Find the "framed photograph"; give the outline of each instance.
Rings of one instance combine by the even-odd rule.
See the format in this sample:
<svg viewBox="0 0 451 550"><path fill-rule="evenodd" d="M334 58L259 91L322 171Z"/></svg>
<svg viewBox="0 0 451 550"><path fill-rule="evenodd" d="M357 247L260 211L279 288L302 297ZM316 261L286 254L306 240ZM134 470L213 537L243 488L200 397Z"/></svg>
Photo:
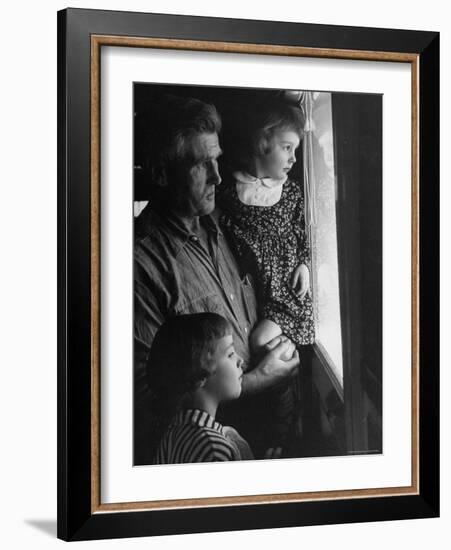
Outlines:
<svg viewBox="0 0 451 550"><path fill-rule="evenodd" d="M72 9L58 12L58 264L59 268L58 375L58 536L65 541L431 517L439 515L438 207L439 95L439 34L429 32Z"/></svg>

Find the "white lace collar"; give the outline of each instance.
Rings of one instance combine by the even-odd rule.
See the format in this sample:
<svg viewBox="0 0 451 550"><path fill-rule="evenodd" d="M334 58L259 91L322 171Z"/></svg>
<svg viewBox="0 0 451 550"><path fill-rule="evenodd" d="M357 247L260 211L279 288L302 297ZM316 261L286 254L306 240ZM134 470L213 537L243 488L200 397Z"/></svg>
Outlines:
<svg viewBox="0 0 451 550"><path fill-rule="evenodd" d="M268 188L274 188L282 185L287 181L287 176L281 179L263 178L258 178L247 173L238 171L233 173L233 175L236 181L243 184L259 184L264 186Z"/></svg>
<svg viewBox="0 0 451 550"><path fill-rule="evenodd" d="M233 175L236 182L236 189L239 200L244 204L255 206L272 206L279 201L282 193L283 185L286 181L287 177L278 180L270 178L258 178L250 175L244 172L235 172Z"/></svg>

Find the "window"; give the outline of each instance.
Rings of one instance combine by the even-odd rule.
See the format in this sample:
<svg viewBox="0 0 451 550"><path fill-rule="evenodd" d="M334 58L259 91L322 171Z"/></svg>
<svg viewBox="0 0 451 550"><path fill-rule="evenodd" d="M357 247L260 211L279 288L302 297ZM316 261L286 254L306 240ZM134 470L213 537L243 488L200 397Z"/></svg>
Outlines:
<svg viewBox="0 0 451 550"><path fill-rule="evenodd" d="M312 277L316 327L316 342L331 369L342 386L343 384L343 371L339 287L339 278L337 246L336 198L333 133L332 120L332 101L330 93L315 93L312 112L313 124L311 130L311 141L314 187L315 185L316 219L311 226L310 234L312 251Z"/></svg>

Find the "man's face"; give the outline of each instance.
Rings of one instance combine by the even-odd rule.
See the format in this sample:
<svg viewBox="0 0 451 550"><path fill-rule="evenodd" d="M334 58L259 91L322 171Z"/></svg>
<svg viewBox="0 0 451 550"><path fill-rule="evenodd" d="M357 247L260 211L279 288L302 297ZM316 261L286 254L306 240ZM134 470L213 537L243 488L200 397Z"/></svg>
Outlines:
<svg viewBox="0 0 451 550"><path fill-rule="evenodd" d="M180 174L174 192L174 204L179 215L190 218L209 214L215 209L215 187L221 183L217 160L221 153L217 133L202 133L194 136L188 145L188 153L192 161L189 166L185 167L182 174Z"/></svg>

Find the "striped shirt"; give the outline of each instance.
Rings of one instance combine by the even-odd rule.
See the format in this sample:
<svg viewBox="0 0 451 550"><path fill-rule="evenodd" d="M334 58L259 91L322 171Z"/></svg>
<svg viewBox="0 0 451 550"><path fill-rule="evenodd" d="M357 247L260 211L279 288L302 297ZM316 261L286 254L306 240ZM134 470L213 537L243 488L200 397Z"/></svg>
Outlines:
<svg viewBox="0 0 451 550"><path fill-rule="evenodd" d="M168 428L160 443L153 464L176 464L202 462L233 461L253 458L250 448L244 439L232 428L223 426L205 411L194 409L188 409L180 411Z"/></svg>

